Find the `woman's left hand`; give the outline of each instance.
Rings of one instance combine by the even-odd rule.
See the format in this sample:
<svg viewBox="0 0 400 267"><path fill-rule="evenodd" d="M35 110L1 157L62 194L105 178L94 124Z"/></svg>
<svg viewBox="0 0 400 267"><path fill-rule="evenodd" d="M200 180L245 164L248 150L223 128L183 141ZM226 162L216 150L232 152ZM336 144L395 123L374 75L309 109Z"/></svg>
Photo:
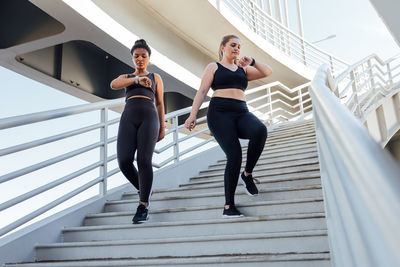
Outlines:
<svg viewBox="0 0 400 267"><path fill-rule="evenodd" d="M165 136L165 126L163 127L161 127L159 132L159 136L158 137L157 142L162 140Z"/></svg>
<svg viewBox="0 0 400 267"><path fill-rule="evenodd" d="M243 68L247 66L252 62L252 58L245 56L244 56L239 59L238 66Z"/></svg>

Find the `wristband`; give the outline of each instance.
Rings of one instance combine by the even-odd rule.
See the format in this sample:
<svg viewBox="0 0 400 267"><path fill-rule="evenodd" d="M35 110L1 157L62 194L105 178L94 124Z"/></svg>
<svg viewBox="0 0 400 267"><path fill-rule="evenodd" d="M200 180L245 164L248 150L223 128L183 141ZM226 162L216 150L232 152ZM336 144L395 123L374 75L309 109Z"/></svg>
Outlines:
<svg viewBox="0 0 400 267"><path fill-rule="evenodd" d="M251 61L250 66L254 66L255 62L255 60L256 59L252 58L252 63Z"/></svg>
<svg viewBox="0 0 400 267"><path fill-rule="evenodd" d="M139 84L139 77L137 76L135 76L135 84Z"/></svg>

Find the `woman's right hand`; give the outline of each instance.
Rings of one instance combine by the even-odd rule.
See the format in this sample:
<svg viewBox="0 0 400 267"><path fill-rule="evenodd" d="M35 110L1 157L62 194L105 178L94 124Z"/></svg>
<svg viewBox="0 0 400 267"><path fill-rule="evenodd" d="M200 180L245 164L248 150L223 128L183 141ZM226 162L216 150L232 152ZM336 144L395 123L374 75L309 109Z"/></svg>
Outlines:
<svg viewBox="0 0 400 267"><path fill-rule="evenodd" d="M190 131L195 128L196 124L196 117L191 115L190 115L185 122L185 127Z"/></svg>

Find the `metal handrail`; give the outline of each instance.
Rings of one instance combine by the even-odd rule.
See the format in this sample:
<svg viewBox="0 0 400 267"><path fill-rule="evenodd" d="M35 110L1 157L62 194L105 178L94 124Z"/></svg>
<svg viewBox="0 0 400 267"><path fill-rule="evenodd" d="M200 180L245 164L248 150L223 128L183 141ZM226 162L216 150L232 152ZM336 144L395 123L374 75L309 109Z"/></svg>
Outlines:
<svg viewBox="0 0 400 267"><path fill-rule="evenodd" d="M322 50L280 23L263 10L252 0L223 0L218 3L223 3L240 19L254 32L290 57L309 67L316 69L323 64L329 64L334 74L341 72L344 69L350 65L348 63Z"/></svg>
<svg viewBox="0 0 400 267"><path fill-rule="evenodd" d="M1 119L0 120L0 129L8 129L12 128L93 111L100 111L101 122L73 130L6 148L0 150L0 156L9 155L29 149L38 147L71 137L86 133L93 130L100 129L102 133L99 141L58 156L0 176L0 184L13 180L21 176L46 167L97 148L101 150L99 161L51 182L8 200L0 205L0 211L10 208L20 203L74 179L95 169L100 168L100 176L87 184L92 186L96 184L100 185L100 194L105 194L107 190L107 178L119 172L119 168L108 171L108 163L116 159L117 155L107 155L106 147L117 140L117 136L108 136L108 127L119 122L119 117L109 120L107 113L109 109L119 107L125 104L124 98L70 107ZM301 116L306 111L312 108L307 92L301 91L308 87L309 83L293 88L289 88L278 81L264 85L245 91L247 97L256 96L248 101L249 109L254 112L267 108L266 112L261 112L260 117L267 117L269 122L273 123ZM155 149L155 154L161 154L170 148L174 149L174 154L166 159L159 163L153 162L153 167L160 168L170 164L175 164L180 161L181 157L214 141L212 136L182 151L179 150L179 146L183 142L207 132L208 128L195 131L183 137L178 135L185 125L178 125L178 117L191 113L191 106L166 114L165 121L172 120L172 127L166 131L166 135L173 134L173 140L161 147ZM47 205L45 209L41 208L25 216L0 230L0 236L18 227L61 203L59 200L57 205ZM61 198L64 202L77 194L67 194ZM209 102L204 102L200 109L208 108ZM206 116L197 119L198 123L205 122ZM82 192L88 187L84 186L75 190ZM255 102L264 102L253 107ZM277 100L274 96L280 96Z"/></svg>
<svg viewBox="0 0 400 267"><path fill-rule="evenodd" d="M310 88L313 105L313 112L315 122L322 180L327 217L328 233L332 265L341 267L352 266L400 266L400 254L398 253L400 236L398 229L400 218L400 182L399 178L400 168L391 156L376 143L363 125L330 91L326 84L330 76L328 66L324 65L318 70Z"/></svg>

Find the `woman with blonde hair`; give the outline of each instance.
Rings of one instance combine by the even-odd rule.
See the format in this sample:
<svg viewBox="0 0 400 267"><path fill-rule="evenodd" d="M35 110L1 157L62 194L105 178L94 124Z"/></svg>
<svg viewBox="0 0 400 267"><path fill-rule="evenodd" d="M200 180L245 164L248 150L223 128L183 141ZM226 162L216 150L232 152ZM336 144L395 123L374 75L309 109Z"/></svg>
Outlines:
<svg viewBox="0 0 400 267"><path fill-rule="evenodd" d="M194 99L191 112L189 117L184 124L187 129L192 130L196 125L196 119L198 111L206 96L211 87L214 91L208 108L207 117L208 126L211 132L222 149L226 153L227 161L224 176L225 198L225 204L223 212L223 217L237 217L244 216L236 209L234 198L236 188L239 177L244 185L246 193L253 196L258 194L258 190L255 184L252 176L252 172L263 150L267 136L267 128L257 117L250 113L246 105L244 92L249 82L255 80L267 77L273 73L269 66L254 59L246 56L239 58L240 54L241 44L240 39L234 35L227 35L221 40L219 51L219 62L214 62L207 65L203 74L200 87ZM242 158L242 149L238 138L249 139L246 165L244 171L240 174Z"/></svg>

